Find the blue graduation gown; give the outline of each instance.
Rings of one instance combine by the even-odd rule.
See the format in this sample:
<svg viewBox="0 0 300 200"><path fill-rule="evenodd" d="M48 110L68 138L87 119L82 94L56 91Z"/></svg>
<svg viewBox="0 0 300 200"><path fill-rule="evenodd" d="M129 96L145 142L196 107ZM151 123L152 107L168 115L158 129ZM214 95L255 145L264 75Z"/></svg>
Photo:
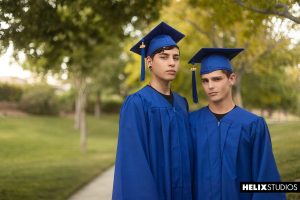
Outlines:
<svg viewBox="0 0 300 200"><path fill-rule="evenodd" d="M186 100L177 94L173 92L173 106L160 94L148 85L136 93L127 97L121 109L120 115L119 134L115 168L113 191L113 200L192 200L192 183L191 179L192 167L192 143L188 117L187 104Z"/></svg>
<svg viewBox="0 0 300 200"><path fill-rule="evenodd" d="M263 181L281 181L272 151L271 141L267 125L264 119L249 112L239 107L233 109L218 122L214 115L207 106L190 114L190 120L195 150L195 169L194 192L194 199L201 200L236 200L240 199L245 200L270 200L285 199L285 194L281 193L240 193L240 182Z"/></svg>

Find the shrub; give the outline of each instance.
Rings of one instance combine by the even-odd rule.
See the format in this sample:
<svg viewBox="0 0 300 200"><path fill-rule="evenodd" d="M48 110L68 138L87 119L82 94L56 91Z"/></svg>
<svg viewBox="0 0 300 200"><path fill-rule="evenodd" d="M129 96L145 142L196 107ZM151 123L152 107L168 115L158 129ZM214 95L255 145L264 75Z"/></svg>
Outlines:
<svg viewBox="0 0 300 200"><path fill-rule="evenodd" d="M0 85L0 101L16 102L20 101L23 91L23 89L19 86L10 84L2 83Z"/></svg>
<svg viewBox="0 0 300 200"><path fill-rule="evenodd" d="M28 88L25 90L20 102L20 108L25 111L32 114L43 115L57 115L59 112L59 106L57 97L56 97L54 88L51 87L47 85L35 85L37 86L32 86Z"/></svg>
<svg viewBox="0 0 300 200"><path fill-rule="evenodd" d="M74 90L70 90L70 91L65 92L62 94L58 96L59 106L61 112L67 114L65 113L70 113L74 112L75 108L75 95L76 95Z"/></svg>
<svg viewBox="0 0 300 200"><path fill-rule="evenodd" d="M109 99L111 100L106 100L101 102L101 111L104 113L119 113L122 103L123 102L119 100ZM86 109L88 113L93 114L94 114L95 101L93 101L89 100L87 103Z"/></svg>

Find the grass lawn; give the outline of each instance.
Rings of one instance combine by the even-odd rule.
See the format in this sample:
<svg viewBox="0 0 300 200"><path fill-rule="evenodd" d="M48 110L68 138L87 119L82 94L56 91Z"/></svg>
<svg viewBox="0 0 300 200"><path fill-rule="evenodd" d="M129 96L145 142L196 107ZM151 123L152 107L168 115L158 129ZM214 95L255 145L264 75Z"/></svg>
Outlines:
<svg viewBox="0 0 300 200"><path fill-rule="evenodd" d="M41 117L21 117L23 118L10 117L0 118L0 200L65 200L73 192L79 188L105 169L113 164L115 156L115 151L117 139L118 116L105 116L100 119L89 117L88 122L89 131L88 150L85 154L81 153L79 147L79 133L73 129L73 119L69 118ZM283 181L293 181L300 178L300 122L290 122L288 123L272 124L269 126L272 137L273 148L276 159ZM293 193L288 195L288 199L300 199L300 194Z"/></svg>
<svg viewBox="0 0 300 200"><path fill-rule="evenodd" d="M69 118L43 117L24 117L20 118L14 117L8 117L0 118L0 200L65 200L70 194L104 170L113 164L115 156L115 149L117 140L118 116L114 116L105 116L100 119L89 117L88 120L89 137L88 142L88 149L86 153L81 153L79 146L79 132L73 129L73 119Z"/></svg>
<svg viewBox="0 0 300 200"><path fill-rule="evenodd" d="M272 124L269 126L271 134L274 154L275 154L277 164L283 181L295 181L296 179L300 180L300 121L296 122L289 122L276 124ZM288 195L288 199L299 200L300 198L300 193L292 193Z"/></svg>

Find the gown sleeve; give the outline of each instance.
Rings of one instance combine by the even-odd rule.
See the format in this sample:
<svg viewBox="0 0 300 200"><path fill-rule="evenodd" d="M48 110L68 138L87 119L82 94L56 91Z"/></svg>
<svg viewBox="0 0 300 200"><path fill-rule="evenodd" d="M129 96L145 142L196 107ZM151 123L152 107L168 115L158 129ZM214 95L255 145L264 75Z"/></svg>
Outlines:
<svg viewBox="0 0 300 200"><path fill-rule="evenodd" d="M266 123L263 118L259 118L256 123L252 137L253 137L252 163L252 174L254 182L280 182L280 177L272 150L271 140L268 128ZM253 200L268 200L270 199L275 200L279 200L286 199L284 193L254 193Z"/></svg>
<svg viewBox="0 0 300 200"><path fill-rule="evenodd" d="M141 98L137 95L132 95L127 98L122 106L120 114L119 129L118 143L115 167L115 170L112 199L115 200L154 200L158 199L158 193L156 187L155 181L151 172L150 166L148 162L147 137L147 123Z"/></svg>

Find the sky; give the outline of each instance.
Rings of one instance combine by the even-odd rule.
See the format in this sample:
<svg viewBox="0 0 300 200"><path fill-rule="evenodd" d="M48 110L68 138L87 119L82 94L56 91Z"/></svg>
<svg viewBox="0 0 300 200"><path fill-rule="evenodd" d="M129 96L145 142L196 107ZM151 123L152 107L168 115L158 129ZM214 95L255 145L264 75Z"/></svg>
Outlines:
<svg viewBox="0 0 300 200"><path fill-rule="evenodd" d="M8 48L7 52L0 57L0 78L1 76L10 77L16 77L24 79L27 79L31 77L31 72L27 70L25 70L17 63L12 62L11 59L13 51L13 47L12 45Z"/></svg>

